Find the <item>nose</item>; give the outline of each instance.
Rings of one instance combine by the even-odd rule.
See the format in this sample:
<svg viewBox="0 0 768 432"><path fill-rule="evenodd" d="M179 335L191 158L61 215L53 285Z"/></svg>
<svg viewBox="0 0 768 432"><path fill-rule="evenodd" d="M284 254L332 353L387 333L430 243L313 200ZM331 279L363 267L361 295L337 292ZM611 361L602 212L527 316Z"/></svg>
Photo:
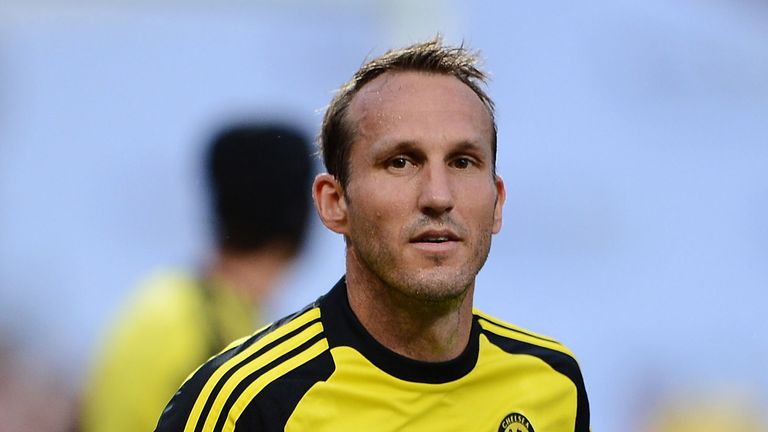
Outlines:
<svg viewBox="0 0 768 432"><path fill-rule="evenodd" d="M439 164L432 164L432 166L428 165L422 171L423 176L421 180L418 206L423 213L429 216L435 217L440 216L451 211L454 205L454 201L449 174L446 166Z"/></svg>

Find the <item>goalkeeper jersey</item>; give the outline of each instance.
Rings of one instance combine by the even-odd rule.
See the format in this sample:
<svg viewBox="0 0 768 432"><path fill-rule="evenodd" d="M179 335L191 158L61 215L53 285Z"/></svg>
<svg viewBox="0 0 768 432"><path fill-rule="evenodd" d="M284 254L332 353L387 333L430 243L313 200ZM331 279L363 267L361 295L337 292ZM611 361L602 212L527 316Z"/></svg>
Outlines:
<svg viewBox="0 0 768 432"><path fill-rule="evenodd" d="M303 310L270 325L251 336L237 341L220 354L207 362L188 378L165 409L156 428L157 432L184 431L310 431L317 432L398 431L589 432L589 407L581 372L571 352L561 344L490 317L475 310L469 344L457 358L444 362L423 362L403 357L381 345L364 328L349 307L344 278L330 292Z"/></svg>

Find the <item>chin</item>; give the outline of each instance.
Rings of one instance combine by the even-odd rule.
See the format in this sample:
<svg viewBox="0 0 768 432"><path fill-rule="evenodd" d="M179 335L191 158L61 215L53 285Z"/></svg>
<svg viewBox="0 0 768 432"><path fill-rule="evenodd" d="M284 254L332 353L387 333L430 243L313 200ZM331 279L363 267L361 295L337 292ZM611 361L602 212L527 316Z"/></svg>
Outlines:
<svg viewBox="0 0 768 432"><path fill-rule="evenodd" d="M402 290L407 295L413 298L427 302L435 302L439 303L463 299L472 283L475 278L454 269L442 268L436 268L426 271L422 270L406 278L404 286Z"/></svg>

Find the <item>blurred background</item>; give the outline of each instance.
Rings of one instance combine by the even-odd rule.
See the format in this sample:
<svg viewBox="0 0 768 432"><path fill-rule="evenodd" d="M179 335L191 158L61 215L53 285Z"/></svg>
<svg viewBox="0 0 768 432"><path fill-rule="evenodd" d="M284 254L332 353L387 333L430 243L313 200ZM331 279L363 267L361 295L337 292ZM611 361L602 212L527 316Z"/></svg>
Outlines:
<svg viewBox="0 0 768 432"><path fill-rule="evenodd" d="M578 355L590 397L593 431L666 431L665 419L718 411L753 424L768 407L768 3L757 0L634 0L574 2L320 0L316 1L87 1L13 0L0 3L0 430L61 430L72 414L92 352L120 305L147 273L164 266L194 266L209 245L199 162L202 146L220 123L240 118L290 118L315 135L332 94L366 58L443 32L447 41L481 49L492 78L490 93L498 107L499 143L498 169L509 188L504 224L479 279L475 306L496 316L563 341ZM343 272L343 240L314 222L307 247L267 309L271 319L307 304L328 289ZM48 426L2 423L41 402L52 419Z"/></svg>

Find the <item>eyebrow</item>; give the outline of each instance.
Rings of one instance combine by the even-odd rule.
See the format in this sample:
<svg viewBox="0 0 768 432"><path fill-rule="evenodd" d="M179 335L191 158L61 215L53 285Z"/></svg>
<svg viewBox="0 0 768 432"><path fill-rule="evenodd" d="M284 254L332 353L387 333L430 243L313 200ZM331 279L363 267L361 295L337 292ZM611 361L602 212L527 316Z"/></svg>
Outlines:
<svg viewBox="0 0 768 432"><path fill-rule="evenodd" d="M379 161L400 153L423 153L423 151L418 148L417 142L409 140L405 141L396 141L394 145L387 142L381 143L374 148L373 156L376 161Z"/></svg>
<svg viewBox="0 0 768 432"><path fill-rule="evenodd" d="M416 151L417 152L421 152L417 141L407 140L403 141L398 141L392 145L386 142L376 147L382 147L375 152L378 153L387 153L410 152ZM449 151L451 153L458 153L464 151L469 151L482 152L482 144L472 140L462 141L452 146Z"/></svg>
<svg viewBox="0 0 768 432"><path fill-rule="evenodd" d="M415 141L408 140L406 141L397 141L393 146L388 143L384 143L381 147L381 153L388 153L395 152L393 153L402 152L413 151L418 150L418 143Z"/></svg>
<svg viewBox="0 0 768 432"><path fill-rule="evenodd" d="M466 151L481 152L483 151L481 144L474 141L463 141L458 144L451 151L451 153L458 153Z"/></svg>

